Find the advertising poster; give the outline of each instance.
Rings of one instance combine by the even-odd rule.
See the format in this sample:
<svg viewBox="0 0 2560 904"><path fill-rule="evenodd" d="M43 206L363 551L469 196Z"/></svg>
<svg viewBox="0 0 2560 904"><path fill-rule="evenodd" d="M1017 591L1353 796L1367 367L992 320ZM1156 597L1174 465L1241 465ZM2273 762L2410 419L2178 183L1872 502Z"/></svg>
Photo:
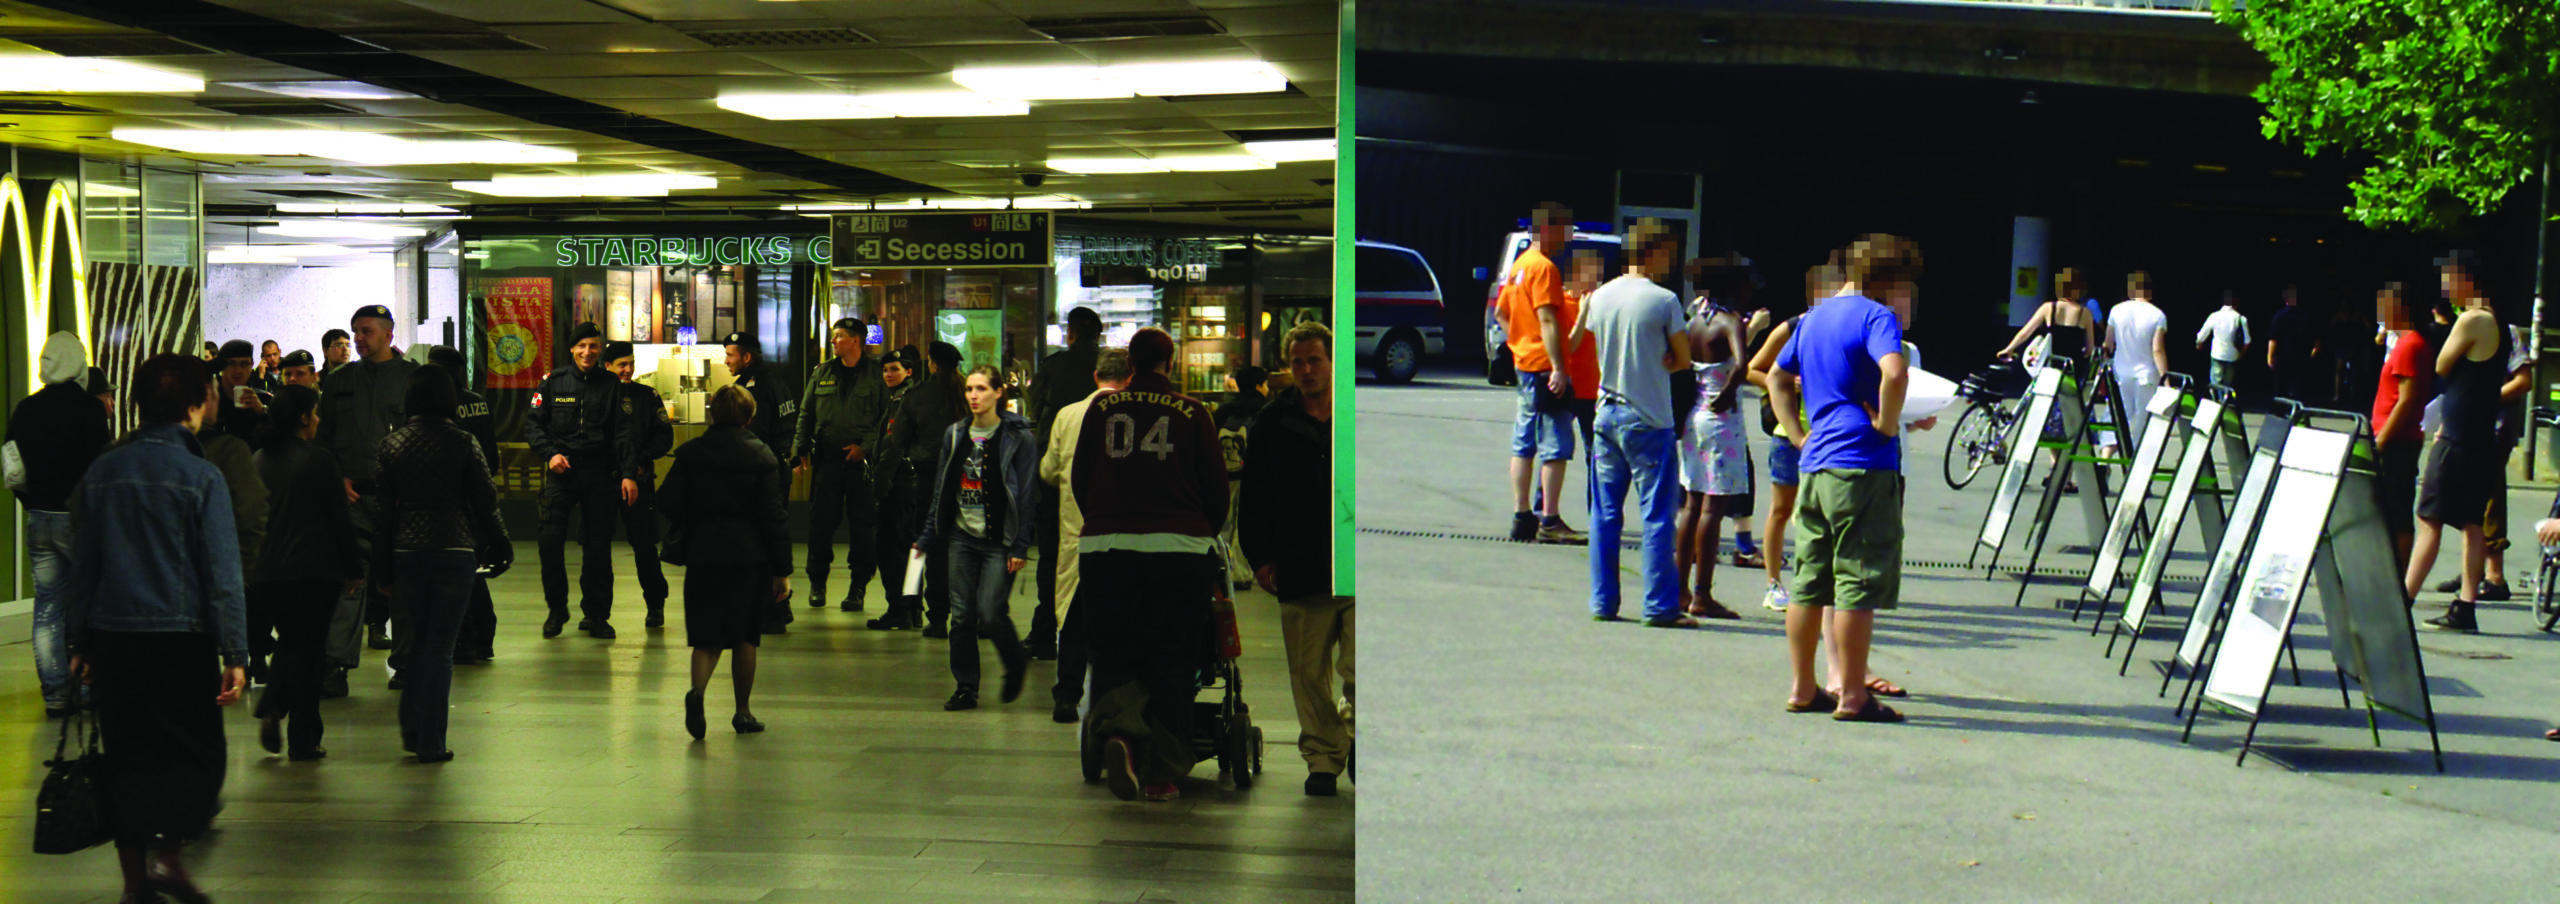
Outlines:
<svg viewBox="0 0 2560 904"><path fill-rule="evenodd" d="M482 281L478 290L483 297L487 320L485 332L489 388L536 388L549 372L553 307L552 280L547 277L509 277Z"/></svg>
<svg viewBox="0 0 2560 904"><path fill-rule="evenodd" d="M963 358L961 365L964 371L982 364L1003 367L1004 363L1001 358L1001 310L963 310L941 312L936 317L936 338L960 348Z"/></svg>
<svg viewBox="0 0 2560 904"><path fill-rule="evenodd" d="M997 298L998 278L992 275L947 275L944 282L944 309L993 309L998 307Z"/></svg>

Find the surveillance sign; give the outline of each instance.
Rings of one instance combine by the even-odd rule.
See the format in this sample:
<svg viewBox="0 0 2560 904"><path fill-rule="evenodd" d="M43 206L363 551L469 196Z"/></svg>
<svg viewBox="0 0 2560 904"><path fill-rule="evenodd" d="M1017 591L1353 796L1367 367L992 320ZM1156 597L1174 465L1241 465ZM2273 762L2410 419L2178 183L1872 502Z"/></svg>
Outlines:
<svg viewBox="0 0 2560 904"><path fill-rule="evenodd" d="M999 211L939 213L875 213L840 215L834 218L834 266L865 268L942 268L1051 267L1055 220L1050 212Z"/></svg>

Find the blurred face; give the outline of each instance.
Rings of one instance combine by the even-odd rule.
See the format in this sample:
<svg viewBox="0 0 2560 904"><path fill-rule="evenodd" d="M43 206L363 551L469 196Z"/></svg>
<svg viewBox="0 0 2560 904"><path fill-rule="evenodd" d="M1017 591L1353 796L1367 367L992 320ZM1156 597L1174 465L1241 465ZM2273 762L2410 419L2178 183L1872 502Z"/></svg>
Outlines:
<svg viewBox="0 0 2560 904"><path fill-rule="evenodd" d="M885 384L889 387L894 388L903 384L910 374L903 363L895 362L890 362L883 365L883 377Z"/></svg>
<svg viewBox="0 0 2560 904"><path fill-rule="evenodd" d="M333 338L328 341L324 347L324 360L327 365L345 364L349 359L350 343L346 338Z"/></svg>
<svg viewBox="0 0 2560 904"><path fill-rule="evenodd" d="M2458 304L2467 306L2484 302L2479 296L2475 282L2469 273L2457 267L2440 268L2440 288L2444 297Z"/></svg>
<svg viewBox="0 0 2560 904"><path fill-rule="evenodd" d="M351 329L358 355L367 360L378 360L388 356L392 337L389 323L378 318L363 318L356 321Z"/></svg>
<svg viewBox="0 0 2560 904"><path fill-rule="evenodd" d="M318 388L318 377L317 368L310 366L296 366L283 369L286 384Z"/></svg>
<svg viewBox="0 0 2560 904"><path fill-rule="evenodd" d="M848 363L859 362L863 348L860 338L845 330L831 330L831 347L837 357Z"/></svg>
<svg viewBox="0 0 2560 904"><path fill-rule="evenodd" d="M1307 340L1293 344L1288 351L1290 375L1293 383L1305 397L1321 400L1329 398L1333 371L1331 356L1324 343L1317 340Z"/></svg>
<svg viewBox="0 0 2560 904"><path fill-rule="evenodd" d="M1572 242L1573 220L1568 212L1558 212L1551 217L1534 221L1534 234L1536 239L1543 247L1552 249L1565 247Z"/></svg>
<svg viewBox="0 0 2560 904"><path fill-rule="evenodd" d="M724 363L728 371L733 377L738 375L752 364L753 355L743 352L739 346L730 345L725 347Z"/></svg>
<svg viewBox="0 0 2560 904"><path fill-rule="evenodd" d="M636 367L634 357L625 356L608 363L607 368L613 372L620 381L628 382L633 379Z"/></svg>
<svg viewBox="0 0 2560 904"><path fill-rule="evenodd" d="M603 344L600 339L590 337L580 340L573 345L571 350L574 361L581 370L591 370L597 367Z"/></svg>
<svg viewBox="0 0 2560 904"><path fill-rule="evenodd" d="M1595 291L1605 280L1604 261L1597 253L1585 252L1574 255L1572 270L1572 278L1570 288L1578 294L1587 295Z"/></svg>
<svg viewBox="0 0 2560 904"><path fill-rule="evenodd" d="M2390 290L2383 290L2377 294L2376 302L2380 320L2387 329L2394 331L2405 331L2413 328L2407 305L2398 292Z"/></svg>
<svg viewBox="0 0 2560 904"><path fill-rule="evenodd" d="M254 374L255 364L248 358L221 359L221 386L225 390L248 383Z"/></svg>
<svg viewBox="0 0 2560 904"><path fill-rule="evenodd" d="M279 366L281 357L280 347L275 343L271 341L264 344L260 364L264 368L271 370Z"/></svg>
<svg viewBox="0 0 2560 904"><path fill-rule="evenodd" d="M992 385L990 378L982 374L972 374L965 381L965 397L972 415L984 415L994 411L1001 401L1002 393Z"/></svg>

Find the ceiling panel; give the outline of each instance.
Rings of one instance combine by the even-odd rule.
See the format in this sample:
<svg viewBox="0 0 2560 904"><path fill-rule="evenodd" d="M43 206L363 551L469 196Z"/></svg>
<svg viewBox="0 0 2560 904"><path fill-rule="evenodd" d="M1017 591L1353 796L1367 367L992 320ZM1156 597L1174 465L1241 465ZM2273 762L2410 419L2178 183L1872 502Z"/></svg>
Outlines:
<svg viewBox="0 0 2560 904"><path fill-rule="evenodd" d="M487 24L532 23L612 23L637 21L634 17L609 5L588 0L406 0L408 5L427 11Z"/></svg>

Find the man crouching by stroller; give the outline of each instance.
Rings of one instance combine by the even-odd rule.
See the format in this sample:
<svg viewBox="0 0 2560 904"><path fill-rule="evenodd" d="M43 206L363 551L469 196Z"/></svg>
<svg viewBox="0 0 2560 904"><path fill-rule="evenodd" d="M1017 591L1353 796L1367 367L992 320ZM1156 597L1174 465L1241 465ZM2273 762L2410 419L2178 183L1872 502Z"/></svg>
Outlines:
<svg viewBox="0 0 2560 904"><path fill-rule="evenodd" d="M1136 332L1127 349L1134 374L1127 388L1095 397L1080 431L1070 481L1085 518L1078 546L1081 581L1074 604L1090 641L1095 697L1087 729L1102 748L1105 776L1114 793L1123 800L1167 801L1179 796L1174 781L1188 774L1198 759L1190 741L1197 733L1192 702L1204 660L1211 594L1225 577L1214 547L1229 502L1224 454L1209 405L1178 392L1168 372L1175 345L1168 333L1152 328Z"/></svg>

